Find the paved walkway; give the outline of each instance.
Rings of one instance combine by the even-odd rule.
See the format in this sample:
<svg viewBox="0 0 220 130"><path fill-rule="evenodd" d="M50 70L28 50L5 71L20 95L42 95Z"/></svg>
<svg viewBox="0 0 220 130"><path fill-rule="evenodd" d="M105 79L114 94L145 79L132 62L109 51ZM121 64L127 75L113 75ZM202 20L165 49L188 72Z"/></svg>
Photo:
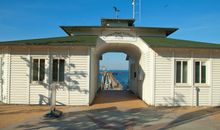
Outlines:
<svg viewBox="0 0 220 130"><path fill-rule="evenodd" d="M178 108L156 107L150 107L129 92L125 91L103 91L99 93L92 106L88 107L73 107L68 109L64 111L64 117L57 119L47 119L42 117L37 119L33 119L23 123L12 126L7 129L42 129L40 130L56 129L61 130L61 129L84 130L148 130L161 130L165 129L176 130L215 130L220 130L220 108L202 108L182 107Z"/></svg>
<svg viewBox="0 0 220 130"><path fill-rule="evenodd" d="M129 91L111 90L105 90L100 92L99 92L96 97L91 107L91 109L99 108L103 108L116 107L116 108L121 110L122 109L126 109L143 108L147 108L148 106L140 99L132 93Z"/></svg>

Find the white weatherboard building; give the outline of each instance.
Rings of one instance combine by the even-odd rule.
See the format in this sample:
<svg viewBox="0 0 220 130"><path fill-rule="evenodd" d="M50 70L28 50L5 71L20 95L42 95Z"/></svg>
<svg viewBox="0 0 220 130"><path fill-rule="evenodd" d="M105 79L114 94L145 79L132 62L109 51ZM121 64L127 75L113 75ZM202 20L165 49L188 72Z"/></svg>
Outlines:
<svg viewBox="0 0 220 130"><path fill-rule="evenodd" d="M101 19L101 26L60 26L69 36L63 37L50 38L26 40L1 42L0 45L0 65L1 71L0 75L1 79L0 100L5 103L10 104L48 104L52 86L57 86L57 92L56 96L57 104L66 105L88 105L92 103L99 87L97 80L99 61L103 53L110 52L123 52L127 54L127 60L129 60L129 87L132 92L148 104L158 106L158 105L171 106L220 106L220 45L167 38L167 37L178 29L173 28L134 27L134 19Z"/></svg>

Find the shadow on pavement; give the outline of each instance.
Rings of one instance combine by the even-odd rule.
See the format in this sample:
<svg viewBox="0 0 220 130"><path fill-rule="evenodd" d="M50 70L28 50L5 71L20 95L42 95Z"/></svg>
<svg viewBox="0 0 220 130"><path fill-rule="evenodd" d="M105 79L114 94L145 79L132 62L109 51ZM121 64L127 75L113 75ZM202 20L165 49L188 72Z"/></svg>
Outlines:
<svg viewBox="0 0 220 130"><path fill-rule="evenodd" d="M173 128L178 126L186 124L191 122L194 121L210 116L212 116L216 114L220 113L220 107L207 107L209 108L202 109L195 111L186 113L181 115L171 122L166 125L165 127L159 129L161 130Z"/></svg>
<svg viewBox="0 0 220 130"><path fill-rule="evenodd" d="M64 116L58 119L48 120L44 118L40 120L40 122L33 123L29 122L23 124L16 127L16 129L20 129L24 130L31 129L55 129L59 130L63 129L90 130L98 129L119 130L129 129L154 130L174 129L181 125L187 125L193 121L205 118L220 113L219 107L213 108L203 108L195 109L195 111L188 111L181 107L179 108L171 108L167 107L159 108L152 107L144 108L138 108L126 110L120 110L115 107L106 108L91 110L86 110L74 112L70 112L64 113Z"/></svg>
<svg viewBox="0 0 220 130"><path fill-rule="evenodd" d="M17 129L59 129L57 130L66 129L85 129L83 130L92 129L90 130L97 129L110 129L114 130L119 129L127 129L135 127L133 126L138 126L142 124L160 120L164 114L151 109L146 110L145 108L132 109L124 111L119 110L115 107L111 107L111 108L98 109L94 110L89 110L77 112L73 112L65 113L63 117L58 119L48 120L44 119L36 124L29 125L31 124L27 124L29 123L18 126L17 125Z"/></svg>

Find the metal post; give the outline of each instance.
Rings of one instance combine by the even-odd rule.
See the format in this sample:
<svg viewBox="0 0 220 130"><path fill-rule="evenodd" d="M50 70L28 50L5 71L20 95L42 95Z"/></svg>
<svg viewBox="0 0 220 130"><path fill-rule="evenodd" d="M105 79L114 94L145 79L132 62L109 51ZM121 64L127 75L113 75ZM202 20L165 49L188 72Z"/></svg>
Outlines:
<svg viewBox="0 0 220 130"><path fill-rule="evenodd" d="M56 105L56 84L52 84L51 87L51 110L55 110L54 109Z"/></svg>
<svg viewBox="0 0 220 130"><path fill-rule="evenodd" d="M133 15L133 19L135 19L135 4L136 0L132 0L132 5L133 11L132 9Z"/></svg>

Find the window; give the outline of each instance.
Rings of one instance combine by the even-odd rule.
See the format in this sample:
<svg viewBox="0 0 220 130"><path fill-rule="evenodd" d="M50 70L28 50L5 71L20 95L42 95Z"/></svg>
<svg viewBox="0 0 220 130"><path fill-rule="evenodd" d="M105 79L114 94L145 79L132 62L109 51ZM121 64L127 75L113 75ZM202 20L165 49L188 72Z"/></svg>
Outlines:
<svg viewBox="0 0 220 130"><path fill-rule="evenodd" d="M43 81L45 77L45 59L33 59L33 65L32 70L33 68L32 73L33 71L32 80L35 81Z"/></svg>
<svg viewBox="0 0 220 130"><path fill-rule="evenodd" d="M64 80L64 70L65 60L61 59L53 59L53 68L51 69L53 69L52 73L52 77L53 81L59 82L63 82Z"/></svg>
<svg viewBox="0 0 220 130"><path fill-rule="evenodd" d="M188 74L187 70L188 72L187 65L188 67L187 63L188 65L187 61L176 61L176 83L187 83L187 78L188 77L187 74L188 76L187 72Z"/></svg>
<svg viewBox="0 0 220 130"><path fill-rule="evenodd" d="M196 61L195 64L195 83L206 83L206 71L207 67L206 66L206 62L198 61Z"/></svg>

